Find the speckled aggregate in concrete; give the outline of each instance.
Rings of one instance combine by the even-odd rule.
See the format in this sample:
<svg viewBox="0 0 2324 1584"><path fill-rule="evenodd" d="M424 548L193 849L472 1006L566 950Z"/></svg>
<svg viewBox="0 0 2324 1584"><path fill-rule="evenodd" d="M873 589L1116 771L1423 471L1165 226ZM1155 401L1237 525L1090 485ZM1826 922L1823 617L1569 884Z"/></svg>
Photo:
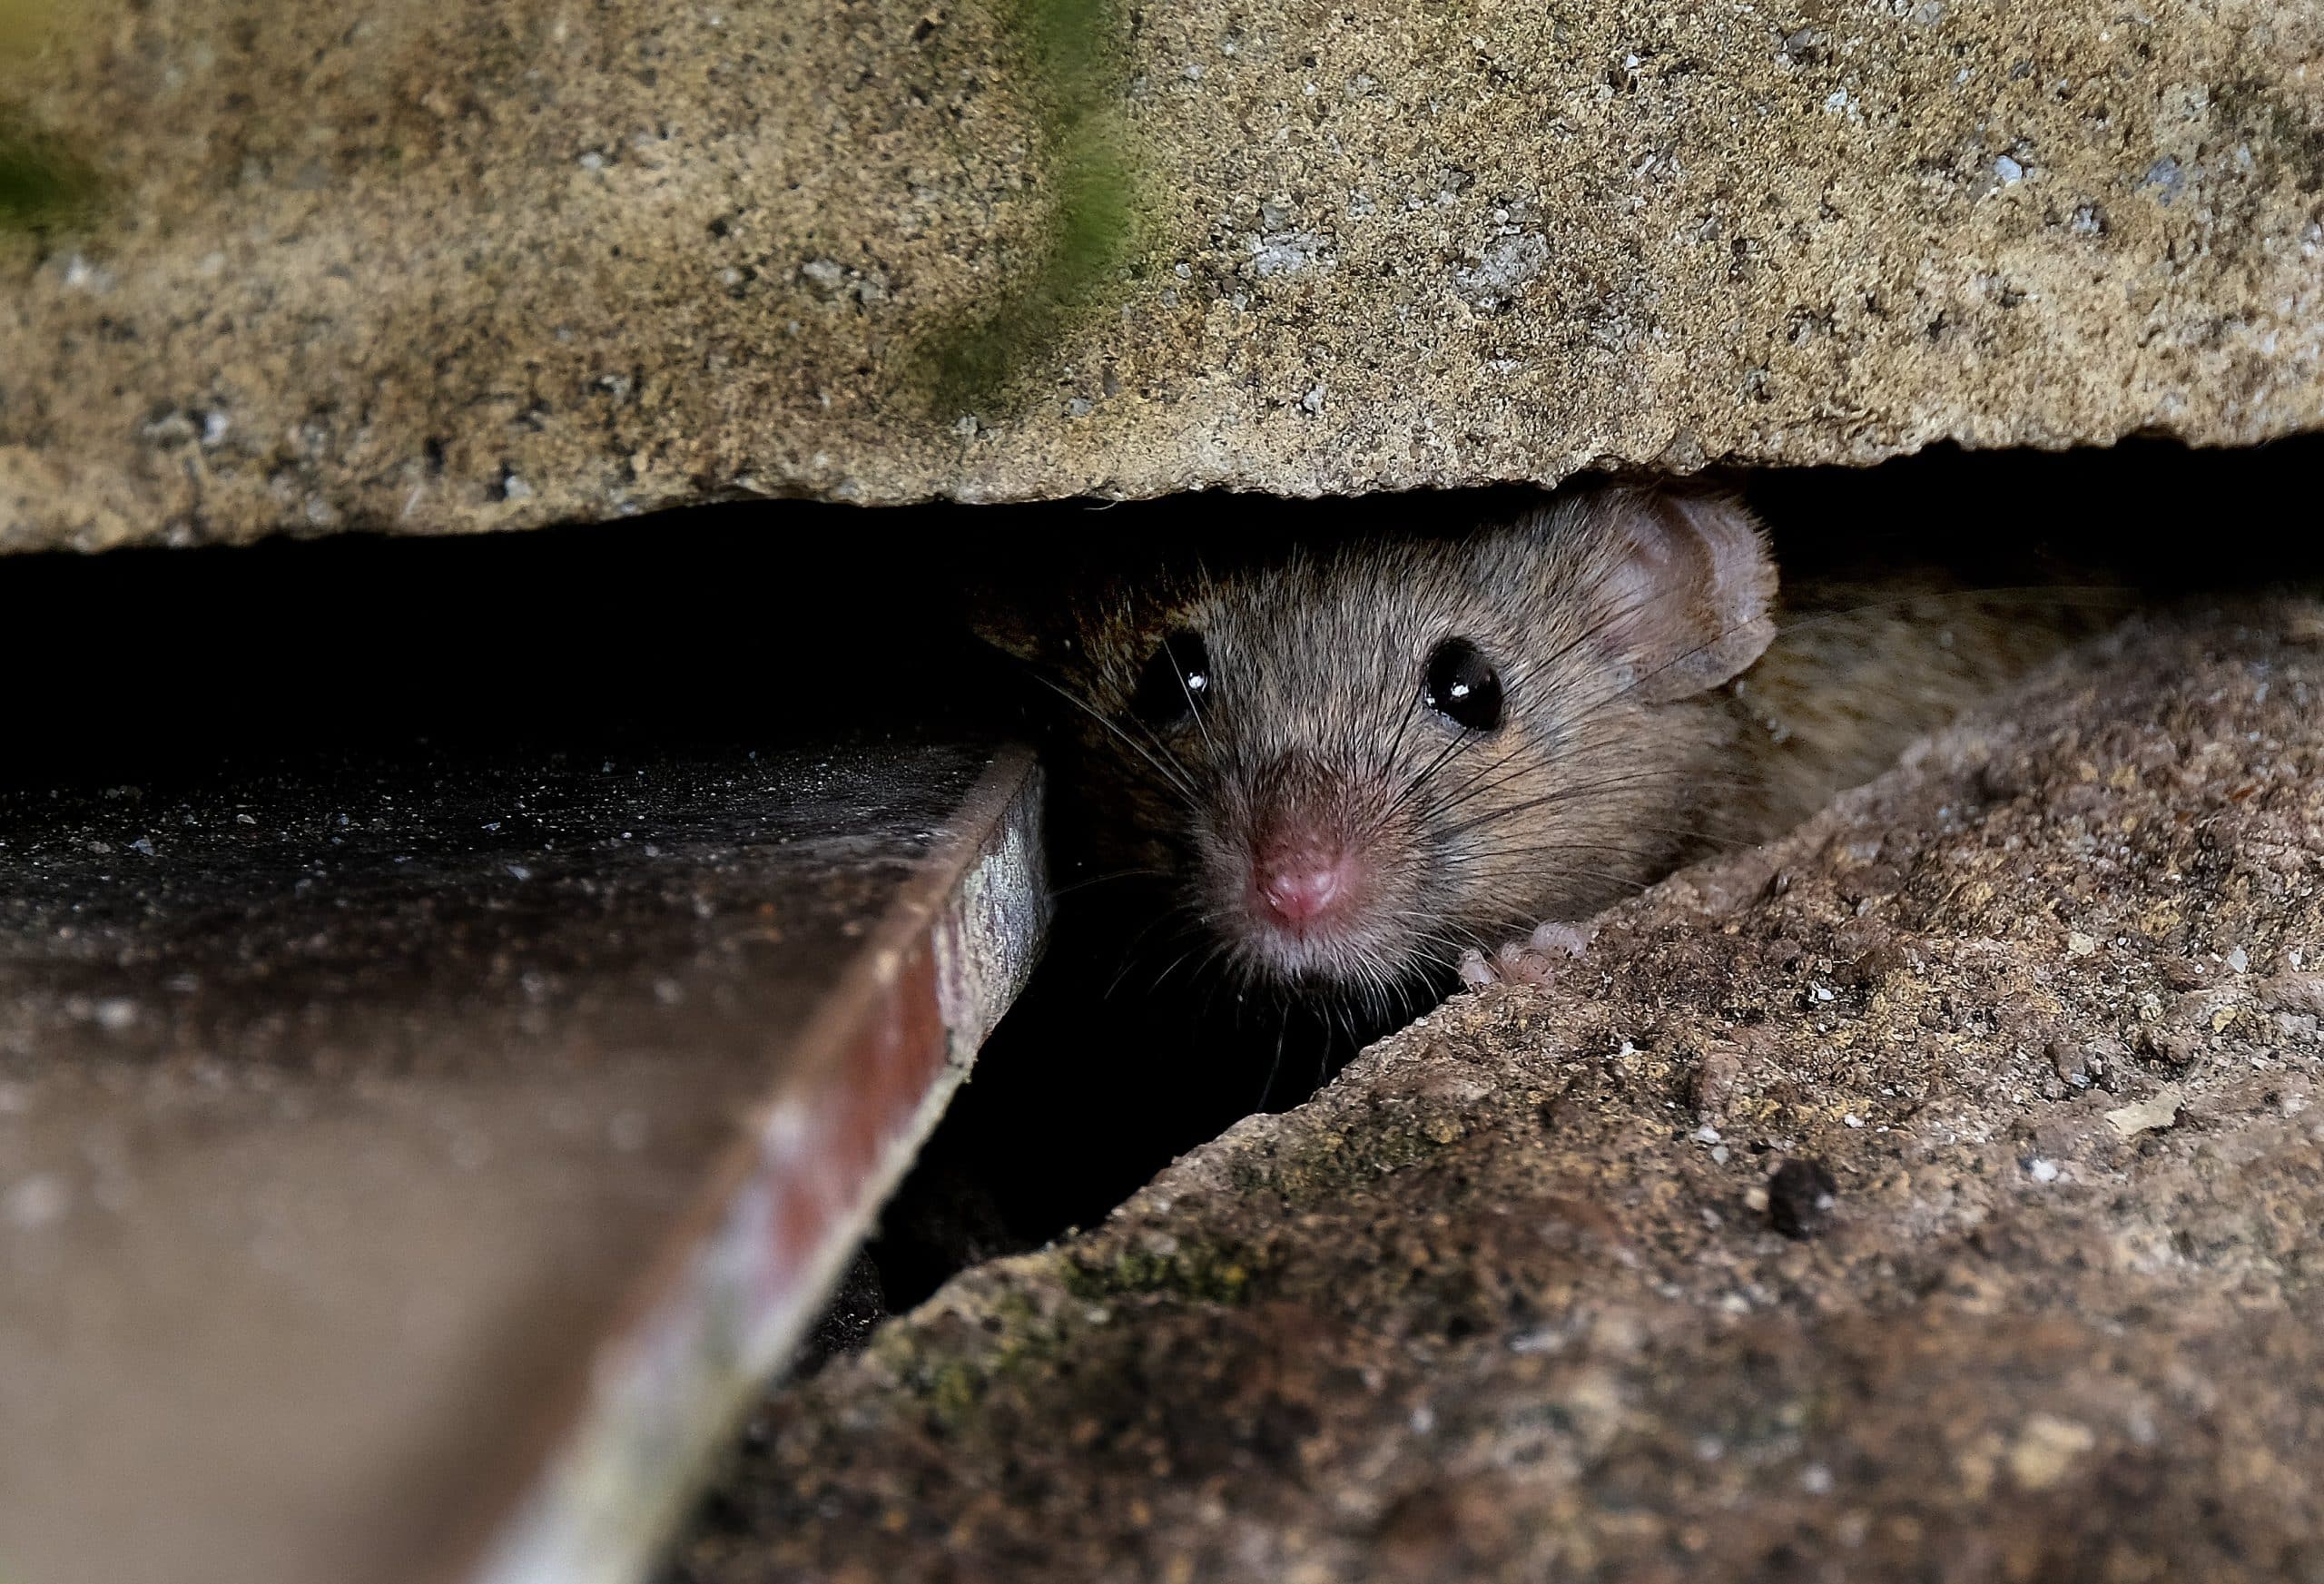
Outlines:
<svg viewBox="0 0 2324 1584"><path fill-rule="evenodd" d="M2102 442L2136 430L2244 444L2324 425L2324 5L2230 0L2150 8L2102 0L2048 5L1524 3L1100 6L1093 60L1069 86L1007 19L1076 7L399 0L351 11L241 0L84 5L43 56L0 64L0 103L104 174L94 220L0 239L0 549L216 540L364 527L425 533L514 527L756 492L869 502L1156 494L1212 485L1301 494L1561 477L1590 463L1864 462L1948 437L1981 446ZM935 374L960 333L1035 293L1070 172L1119 167L1129 228L1058 312L1020 314L1011 377L964 393Z"/></svg>
<svg viewBox="0 0 2324 1584"><path fill-rule="evenodd" d="M850 1361L775 1400L673 1575L697 1584L892 1580L2028 1579L2316 1579L2324 1569L2324 605L2279 602L2223 615L2149 619L2080 654L1772 846L1684 873L1606 917L1589 953L1551 987L1468 994L1371 1051L1308 1106L1247 1122L1184 1159L1100 1227L1046 1252L970 1271Z"/></svg>

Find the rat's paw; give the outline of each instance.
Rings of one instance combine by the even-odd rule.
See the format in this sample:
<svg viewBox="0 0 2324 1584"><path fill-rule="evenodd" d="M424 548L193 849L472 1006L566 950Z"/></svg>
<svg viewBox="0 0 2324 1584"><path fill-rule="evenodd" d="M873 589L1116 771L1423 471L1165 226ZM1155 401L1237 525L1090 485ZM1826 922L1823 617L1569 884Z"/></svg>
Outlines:
<svg viewBox="0 0 2324 1584"><path fill-rule="evenodd" d="M1474 989L1499 983L1550 984L1559 963L1582 957L1592 936L1588 927L1559 922L1542 922L1525 940L1504 944L1490 956L1472 948L1463 952L1457 968L1462 981Z"/></svg>

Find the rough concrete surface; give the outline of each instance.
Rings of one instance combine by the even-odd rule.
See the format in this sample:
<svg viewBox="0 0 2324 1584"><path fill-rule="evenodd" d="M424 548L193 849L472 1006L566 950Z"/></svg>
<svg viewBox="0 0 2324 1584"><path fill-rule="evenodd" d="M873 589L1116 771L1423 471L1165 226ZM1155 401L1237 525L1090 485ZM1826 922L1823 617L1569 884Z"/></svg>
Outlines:
<svg viewBox="0 0 2324 1584"><path fill-rule="evenodd" d="M0 112L101 177L90 213L0 233L0 549L241 539L270 532L507 528L753 492L870 502L1155 494L1211 484L1295 494L1561 477L1590 463L1861 462L1949 437L1979 446L2102 442L2136 430L2244 444L2324 424L2324 5L2234 0L2150 8L2108 0L2024 6L1903 0L1387 4L913 5L797 0L672 7L642 0L396 0L354 12L259 0L108 0L65 8L44 53L0 64Z"/></svg>
<svg viewBox="0 0 2324 1584"><path fill-rule="evenodd" d="M2098 644L1775 844L1686 872L1605 917L1589 953L1553 984L1468 994L1369 1052L1308 1106L1247 1122L1182 1160L1099 1228L1044 1252L970 1272L846 1363L770 1403L717 1510L675 1565L694 1584L787 1580L2324 1579L2324 605L2277 602L2227 615L2151 619Z"/></svg>

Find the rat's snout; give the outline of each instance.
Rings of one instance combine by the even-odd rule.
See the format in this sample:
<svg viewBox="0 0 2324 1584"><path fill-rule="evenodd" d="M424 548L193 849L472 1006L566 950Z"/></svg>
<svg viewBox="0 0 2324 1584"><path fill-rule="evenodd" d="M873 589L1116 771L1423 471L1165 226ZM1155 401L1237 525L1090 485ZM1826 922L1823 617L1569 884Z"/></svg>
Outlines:
<svg viewBox="0 0 2324 1584"><path fill-rule="evenodd" d="M1201 860L1207 916L1246 968L1279 982L1354 988L1375 984L1383 974L1402 971L1394 956L1413 905L1401 826L1384 811L1381 788L1307 754L1287 754L1265 763L1246 783L1229 819L1206 831Z"/></svg>
<svg viewBox="0 0 2324 1584"><path fill-rule="evenodd" d="M1247 878L1245 902L1248 917L1260 930L1294 940L1313 940L1342 934L1363 919L1373 881L1348 781L1302 754L1271 762L1255 783L1254 817L1246 830Z"/></svg>
<svg viewBox="0 0 2324 1584"><path fill-rule="evenodd" d="M1329 922L1350 908L1362 888L1360 869L1353 854L1318 843L1292 841L1264 843L1253 852L1251 883L1256 904L1272 923L1295 932Z"/></svg>

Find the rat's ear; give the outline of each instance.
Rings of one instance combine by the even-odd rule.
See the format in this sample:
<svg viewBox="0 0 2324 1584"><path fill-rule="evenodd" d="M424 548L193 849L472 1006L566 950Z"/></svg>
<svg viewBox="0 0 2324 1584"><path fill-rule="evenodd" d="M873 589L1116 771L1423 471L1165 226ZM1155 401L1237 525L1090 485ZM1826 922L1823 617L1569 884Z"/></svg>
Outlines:
<svg viewBox="0 0 2324 1584"><path fill-rule="evenodd" d="M1776 569L1760 527L1747 508L1734 497L1621 487L1605 492L1592 515L1606 554L1596 593L1604 642L1634 671L1634 694L1648 703L1669 703L1714 688L1740 674L1764 653L1776 634L1770 613L1777 588Z"/></svg>
<svg viewBox="0 0 2324 1584"><path fill-rule="evenodd" d="M1076 576L1075 568L1021 547L1001 546L973 568L960 569L960 607L967 626L980 640L1006 655L1045 673L1059 667L1075 649L1079 629L1077 613L1092 596L1090 578Z"/></svg>
<svg viewBox="0 0 2324 1584"><path fill-rule="evenodd" d="M1030 667L1051 682L1076 675L1087 683L1091 668L1121 651L1141 647L1140 635L1160 635L1187 600L1184 580L1143 557L1122 568L1118 547L1101 545L1075 556L1007 559L963 578L962 606L969 629L986 644Z"/></svg>
<svg viewBox="0 0 2324 1584"><path fill-rule="evenodd" d="M1039 622L1033 603L1023 599L1020 591L984 585L970 588L967 599L967 624L977 637L1003 654L1028 664L1038 664L1050 656L1057 645L1058 635Z"/></svg>
<svg viewBox="0 0 2324 1584"><path fill-rule="evenodd" d="M1043 536L981 546L975 564L959 566L960 608L969 630L987 644L1052 678L1087 664L1091 644L1117 626L1136 626L1138 610L1160 598L1164 575L1144 540L1119 536L1071 541Z"/></svg>

